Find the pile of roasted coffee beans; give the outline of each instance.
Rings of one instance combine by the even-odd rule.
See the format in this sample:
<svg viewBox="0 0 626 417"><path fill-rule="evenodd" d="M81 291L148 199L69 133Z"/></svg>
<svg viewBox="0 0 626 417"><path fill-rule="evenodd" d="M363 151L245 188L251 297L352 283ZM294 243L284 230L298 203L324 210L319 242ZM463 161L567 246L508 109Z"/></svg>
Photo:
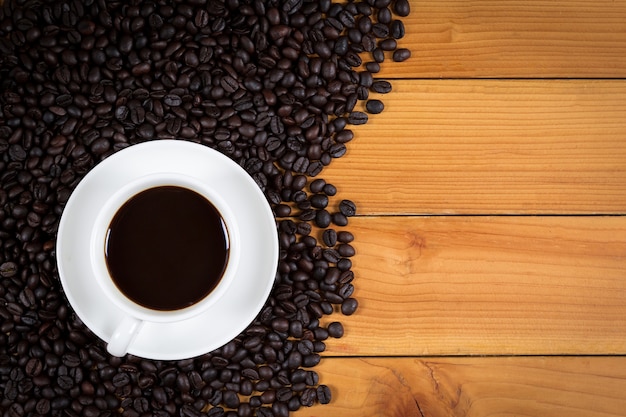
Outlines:
<svg viewBox="0 0 626 417"><path fill-rule="evenodd" d="M368 0L334 3L329 0L52 0L5 0L0 11L0 408L5 416L285 416L303 406L329 402L331 393L311 368L318 364L326 339L342 337L344 330L340 322L324 317L334 313L353 314L357 308L352 281L353 236L345 227L357 208L350 200L334 201L335 187L317 176L331 161L344 155L354 135L349 126L367 123L368 115L383 112L383 103L368 94L390 92L390 82L374 78L384 60L404 61L411 53L397 46L405 31L401 18L409 14L408 0ZM162 139L190 140L217 149L244 167L264 192L275 213L281 250L276 285L261 314L243 333L223 347L200 357L177 361L146 360L128 355L122 358L108 356L103 345L73 313L62 293L55 264L55 239L59 218L74 187L95 164L120 149L143 141Z"/></svg>

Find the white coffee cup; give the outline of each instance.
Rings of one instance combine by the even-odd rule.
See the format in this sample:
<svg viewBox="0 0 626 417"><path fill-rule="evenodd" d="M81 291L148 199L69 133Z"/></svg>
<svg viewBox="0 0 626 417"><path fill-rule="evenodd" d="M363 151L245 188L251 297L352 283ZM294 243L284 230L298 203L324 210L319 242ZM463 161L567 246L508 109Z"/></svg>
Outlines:
<svg viewBox="0 0 626 417"><path fill-rule="evenodd" d="M89 254L93 275L104 295L118 308L124 312L123 320L117 323L107 346L109 353L115 356L122 356L127 353L135 338L141 331L146 322L161 323L181 322L204 312L212 306L225 294L235 277L240 260L240 236L237 220L229 206L219 194L208 185L192 177L177 173L164 172L141 176L122 187L107 200L96 217L91 233ZM190 306L175 310L157 310L145 307L130 299L118 288L110 274L106 259L106 249L109 227L114 217L121 207L134 196L145 190L164 186L174 186L189 189L203 196L217 209L223 221L228 237L228 256L227 263L219 283L208 295Z"/></svg>

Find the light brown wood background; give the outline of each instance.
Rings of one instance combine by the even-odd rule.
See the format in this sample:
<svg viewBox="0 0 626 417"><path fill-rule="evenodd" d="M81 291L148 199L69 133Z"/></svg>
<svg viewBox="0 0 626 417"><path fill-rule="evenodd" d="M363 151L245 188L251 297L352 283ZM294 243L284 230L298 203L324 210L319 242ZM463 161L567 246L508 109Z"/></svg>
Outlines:
<svg viewBox="0 0 626 417"><path fill-rule="evenodd" d="M340 189L339 197L355 200L360 213L347 227L356 234L355 284L360 310L351 317L329 316L344 323L345 337L330 341L317 372L334 393L331 404L299 410L295 416L376 416L393 417L486 416L626 416L626 201L626 0L525 0L411 1L411 15L405 20L407 35L399 44L412 50L412 59L400 64L385 63L382 76L393 81L393 92L382 97L386 107L382 114L371 116L368 125L358 126L346 156L333 164L321 175Z"/></svg>

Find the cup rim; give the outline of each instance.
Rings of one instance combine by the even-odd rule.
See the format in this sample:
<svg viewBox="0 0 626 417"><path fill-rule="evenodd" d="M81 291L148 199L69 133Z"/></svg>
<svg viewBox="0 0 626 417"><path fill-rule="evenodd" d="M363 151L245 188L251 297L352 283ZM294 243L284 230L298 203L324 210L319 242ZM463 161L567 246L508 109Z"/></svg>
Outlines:
<svg viewBox="0 0 626 417"><path fill-rule="evenodd" d="M107 298L128 315L143 321L167 323L186 320L207 310L221 298L228 289L235 278L240 260L240 237L238 225L235 217L227 203L211 186L188 175L171 172L161 172L144 175L130 182L115 192L107 201L100 210L92 227L90 239L90 263L95 279ZM223 220L228 235L229 251L226 267L216 287L202 299L190 306L181 309L171 310L157 310L142 306L136 303L123 294L110 277L104 254L106 245L107 231L115 215L125 202L142 191L162 186L174 186L188 189L196 192L208 200L218 211Z"/></svg>

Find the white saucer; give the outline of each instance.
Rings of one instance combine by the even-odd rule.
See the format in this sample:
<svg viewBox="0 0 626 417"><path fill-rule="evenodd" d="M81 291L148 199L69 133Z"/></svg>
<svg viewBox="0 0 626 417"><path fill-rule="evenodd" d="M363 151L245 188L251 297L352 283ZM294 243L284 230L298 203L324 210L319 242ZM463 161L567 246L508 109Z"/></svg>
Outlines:
<svg viewBox="0 0 626 417"><path fill-rule="evenodd" d="M159 172L171 172L183 174L204 181L222 195L238 220L241 236L241 262L235 279L224 296L205 312L185 321L172 323L146 323L129 348L128 353L145 358L168 360L191 358L211 351L227 343L243 331L253 321L264 305L274 284L278 260L278 240L274 216L262 191L245 170L228 157L208 147L183 140L155 140L131 146L112 155L94 167L78 185L68 201L61 219L57 241L57 252L62 258L58 259L60 277L68 300L81 320L100 338L108 342L116 325L123 319L123 313L106 298L92 275L89 256L91 226L104 202L123 185L138 177Z"/></svg>

